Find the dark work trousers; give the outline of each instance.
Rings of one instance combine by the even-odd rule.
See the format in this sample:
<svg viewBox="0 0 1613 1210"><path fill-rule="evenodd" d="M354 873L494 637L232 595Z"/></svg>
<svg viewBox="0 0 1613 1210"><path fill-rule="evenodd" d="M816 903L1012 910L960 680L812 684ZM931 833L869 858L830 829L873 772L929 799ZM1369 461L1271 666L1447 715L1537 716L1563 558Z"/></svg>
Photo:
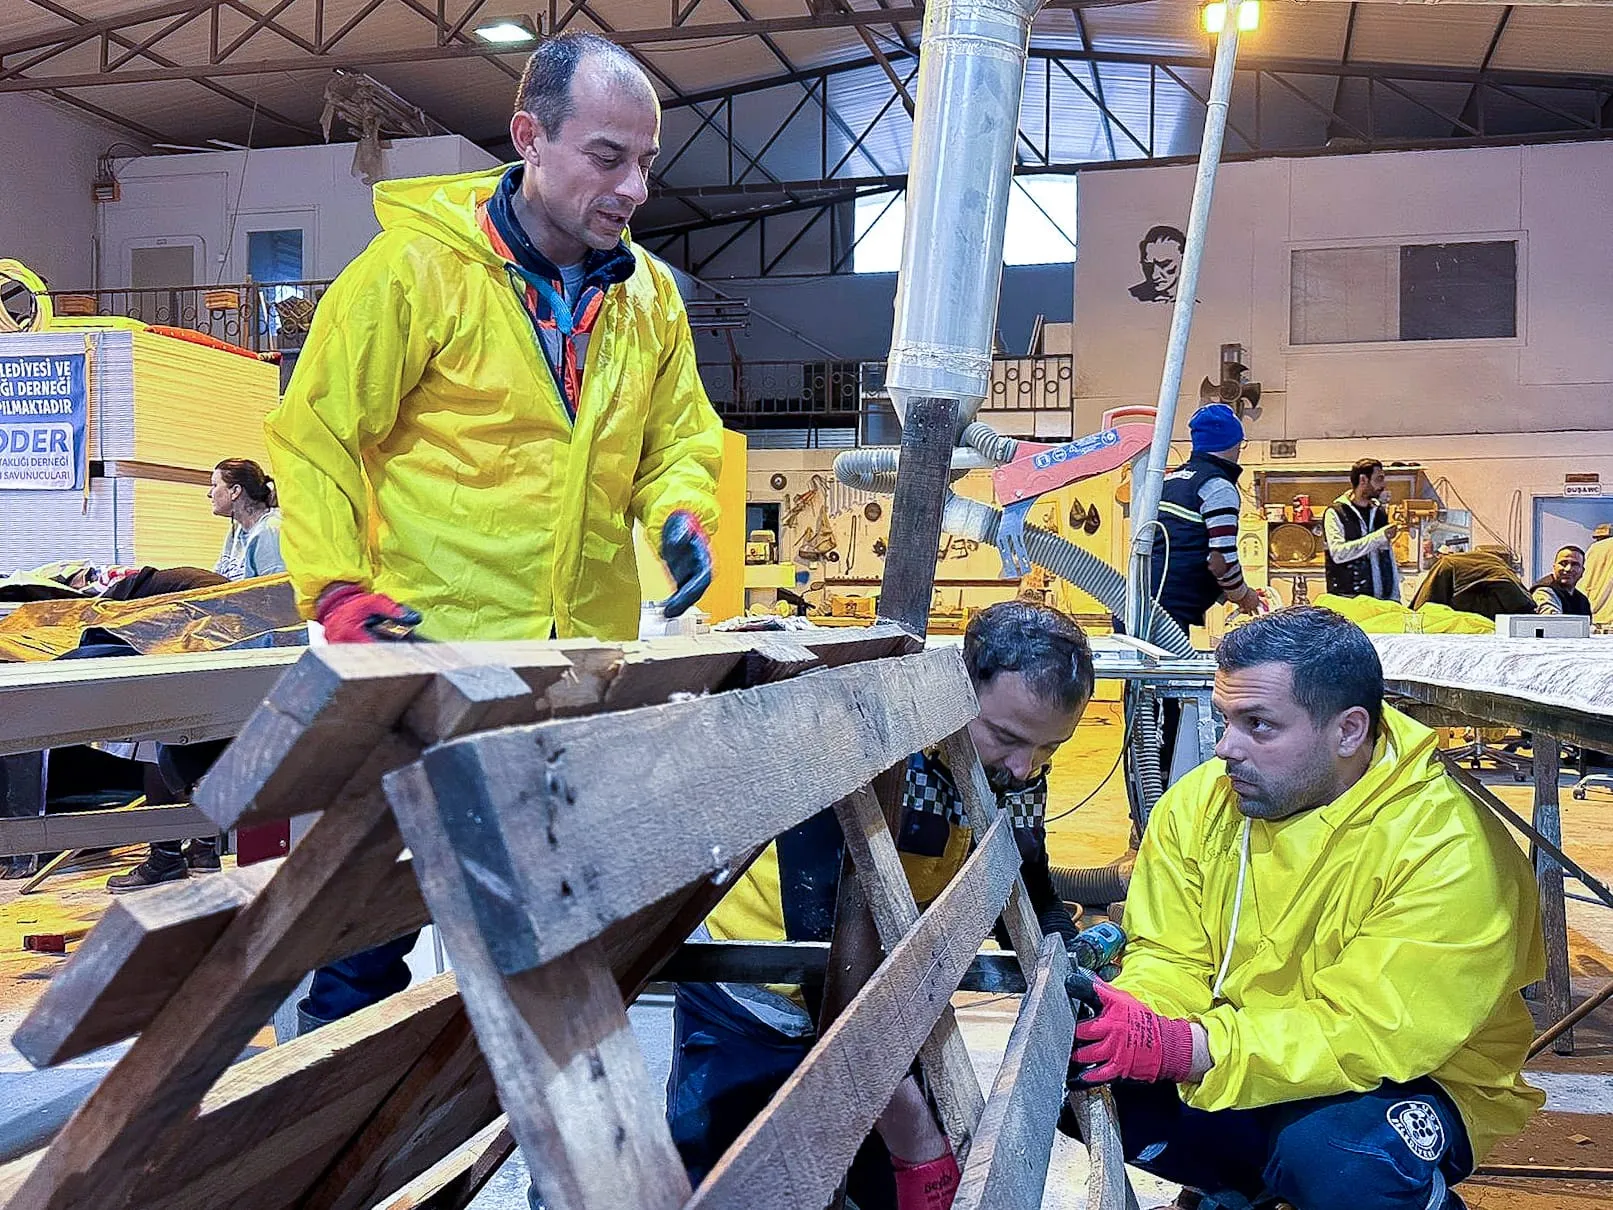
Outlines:
<svg viewBox="0 0 1613 1210"><path fill-rule="evenodd" d="M1464 1205L1450 1188L1472 1173L1473 1162L1465 1128L1455 1104L1432 1079L1423 1078L1408 1084L1385 1082L1376 1089L1245 1110L1202 1111L1183 1104L1174 1085L1121 1082L1113 1086L1127 1162L1164 1179L1209 1193L1237 1193L1250 1200L1280 1199L1307 1210L1454 1210Z"/></svg>
<svg viewBox="0 0 1613 1210"><path fill-rule="evenodd" d="M413 932L318 969L314 974L308 995L298 1004L302 1012L322 1023L338 1020L405 989L410 983L410 972L405 959L416 943L418 932Z"/></svg>
<svg viewBox="0 0 1613 1210"><path fill-rule="evenodd" d="M673 1051L667 1091L667 1119L693 1186L700 1183L806 1056L815 1038L791 1038L748 1015L714 985L680 984L675 997ZM857 1154L848 1175L848 1197L861 1210L895 1210L895 1185L889 1155L876 1134L871 1134Z"/></svg>

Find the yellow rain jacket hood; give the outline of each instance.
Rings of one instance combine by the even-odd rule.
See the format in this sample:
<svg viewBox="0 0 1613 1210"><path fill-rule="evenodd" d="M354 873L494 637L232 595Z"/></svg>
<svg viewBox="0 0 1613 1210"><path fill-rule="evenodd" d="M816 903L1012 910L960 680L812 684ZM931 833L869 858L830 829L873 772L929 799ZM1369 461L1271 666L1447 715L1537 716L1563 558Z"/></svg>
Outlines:
<svg viewBox="0 0 1613 1210"><path fill-rule="evenodd" d="M265 424L283 510L282 546L302 611L310 617L318 594L333 581L357 582L423 612L422 635L439 640L570 637L635 638L641 605L631 528L640 519L655 550L669 514L688 508L710 532L717 522L715 487L721 459L721 425L701 385L685 310L669 268L638 247L634 274L609 289L589 341L575 426L569 419L526 312L476 216L506 170L387 182L374 189L382 231L333 283L321 302L285 398Z"/></svg>
<svg viewBox="0 0 1613 1210"><path fill-rule="evenodd" d="M1461 1110L1476 1162L1501 1138L1516 1134L1545 1097L1519 1077L1534 1028L1520 990L1544 975L1544 955L1535 882L1526 856L1493 816L1473 803L1437 761L1434 732L1387 707L1373 765L1358 783L1331 804L1278 822L1252 821L1244 896L1228 973L1218 1000L1210 995L1232 934L1243 818L1220 759L1202 764L1164 795L1148 823L1127 900L1125 925L1132 938L1116 983L1162 1014L1199 1020L1207 1030L1214 1065L1201 1084L1179 1086L1184 1102L1206 1111L1253 1107L1372 1089L1385 1080L1405 1082L1431 1074Z"/></svg>

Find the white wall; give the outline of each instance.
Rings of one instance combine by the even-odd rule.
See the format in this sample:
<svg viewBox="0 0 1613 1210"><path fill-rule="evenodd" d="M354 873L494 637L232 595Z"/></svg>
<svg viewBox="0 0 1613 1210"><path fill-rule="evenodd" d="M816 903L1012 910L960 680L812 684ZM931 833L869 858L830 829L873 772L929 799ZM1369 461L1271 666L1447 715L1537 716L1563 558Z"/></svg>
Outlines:
<svg viewBox="0 0 1613 1210"><path fill-rule="evenodd" d="M351 173L354 143L300 147L155 156L119 162L117 172L122 185L122 201L102 207L102 285L111 288L129 285L129 249L164 239L192 243L198 250L196 272L210 282L240 282L246 277L246 235L247 231L300 227L304 229L304 276L313 279L333 278L380 229L372 208L371 189ZM449 174L492 166L497 161L458 135L393 141L383 152L383 178Z"/></svg>
<svg viewBox="0 0 1613 1210"><path fill-rule="evenodd" d="M837 359L883 361L889 353L897 281L894 273L845 274L708 280L727 294L750 299L753 315L747 330L735 333L735 343L744 359L758 361L822 360L828 348ZM998 325L1010 355L1024 355L1035 316L1041 313L1049 323L1070 320L1070 265L1006 266L1000 293ZM702 361L725 361L729 355L726 339L716 334L700 338L699 355ZM793 336L780 323L806 339ZM779 322L769 323L762 314Z"/></svg>
<svg viewBox="0 0 1613 1210"><path fill-rule="evenodd" d="M49 100L13 93L0 96L0 257L21 260L57 288L84 288L92 284L97 209L90 192L98 157L125 135Z"/></svg>
<svg viewBox="0 0 1613 1210"><path fill-rule="evenodd" d="M1224 165L1219 174L1178 418L1182 437L1202 376L1216 374L1220 343L1242 342L1264 391L1260 416L1247 419L1249 465L1268 463L1266 440L1296 439L1298 458L1269 465L1346 465L1361 456L1422 462L1433 480L1448 480L1447 506L1468 506L1504 536L1514 507L1522 509L1521 557L1532 568L1532 498L1560 496L1565 471L1595 471L1613 486L1613 224L1607 218L1613 191L1613 143L1590 143L1264 160ZM1437 242L1447 239L1502 238L1519 240L1518 336L1511 340L1385 343L1307 348L1289 346L1289 257L1293 248L1381 242ZM1140 279L1137 240L1155 223L1185 226L1194 177L1191 166L1087 172L1080 178L1075 310L1077 433L1093 430L1104 407L1156 400L1171 314L1170 305L1138 303L1126 291ZM1476 526L1475 541L1495 542L1495 537Z"/></svg>
<svg viewBox="0 0 1613 1210"><path fill-rule="evenodd" d="M1242 342L1267 395L1252 437L1301 438L1605 429L1613 406L1613 232L1606 210L1613 193L1613 143L1590 143L1265 160L1223 165L1217 185L1184 384L1184 401L1195 400L1199 379L1216 371L1220 343ZM1519 240L1519 335L1511 340L1390 343L1305 349L1287 345L1289 255L1295 247L1504 237ZM1133 300L1126 289L1139 280L1137 241L1156 222L1184 227L1194 178L1191 166L1083 173L1078 194L1080 240L1075 298L1078 427L1117 402L1154 401L1172 308Z"/></svg>

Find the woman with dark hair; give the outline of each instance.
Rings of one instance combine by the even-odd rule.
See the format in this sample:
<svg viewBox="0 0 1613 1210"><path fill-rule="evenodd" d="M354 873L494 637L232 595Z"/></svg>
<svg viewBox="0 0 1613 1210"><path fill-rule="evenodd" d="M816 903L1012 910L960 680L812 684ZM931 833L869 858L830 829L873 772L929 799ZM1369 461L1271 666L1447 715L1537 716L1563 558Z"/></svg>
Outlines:
<svg viewBox="0 0 1613 1210"><path fill-rule="evenodd" d="M283 573L286 569L280 549L281 518L274 482L255 461L244 459L227 459L218 463L213 471L208 495L214 515L231 518L231 530L214 570L231 581Z"/></svg>

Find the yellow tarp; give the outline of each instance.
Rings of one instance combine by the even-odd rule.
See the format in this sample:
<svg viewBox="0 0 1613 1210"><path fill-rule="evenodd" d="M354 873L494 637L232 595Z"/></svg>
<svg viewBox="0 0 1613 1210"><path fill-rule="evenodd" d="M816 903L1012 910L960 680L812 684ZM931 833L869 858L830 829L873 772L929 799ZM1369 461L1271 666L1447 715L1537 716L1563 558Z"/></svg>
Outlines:
<svg viewBox="0 0 1613 1210"><path fill-rule="evenodd" d="M1421 621L1421 632L1432 634L1494 634L1495 626L1492 620L1481 615L1460 612L1444 605L1429 603L1414 612L1398 602L1380 600L1369 597L1344 597L1324 593L1312 603L1332 610L1355 622L1368 634L1398 634L1407 632L1407 620L1414 617Z"/></svg>

